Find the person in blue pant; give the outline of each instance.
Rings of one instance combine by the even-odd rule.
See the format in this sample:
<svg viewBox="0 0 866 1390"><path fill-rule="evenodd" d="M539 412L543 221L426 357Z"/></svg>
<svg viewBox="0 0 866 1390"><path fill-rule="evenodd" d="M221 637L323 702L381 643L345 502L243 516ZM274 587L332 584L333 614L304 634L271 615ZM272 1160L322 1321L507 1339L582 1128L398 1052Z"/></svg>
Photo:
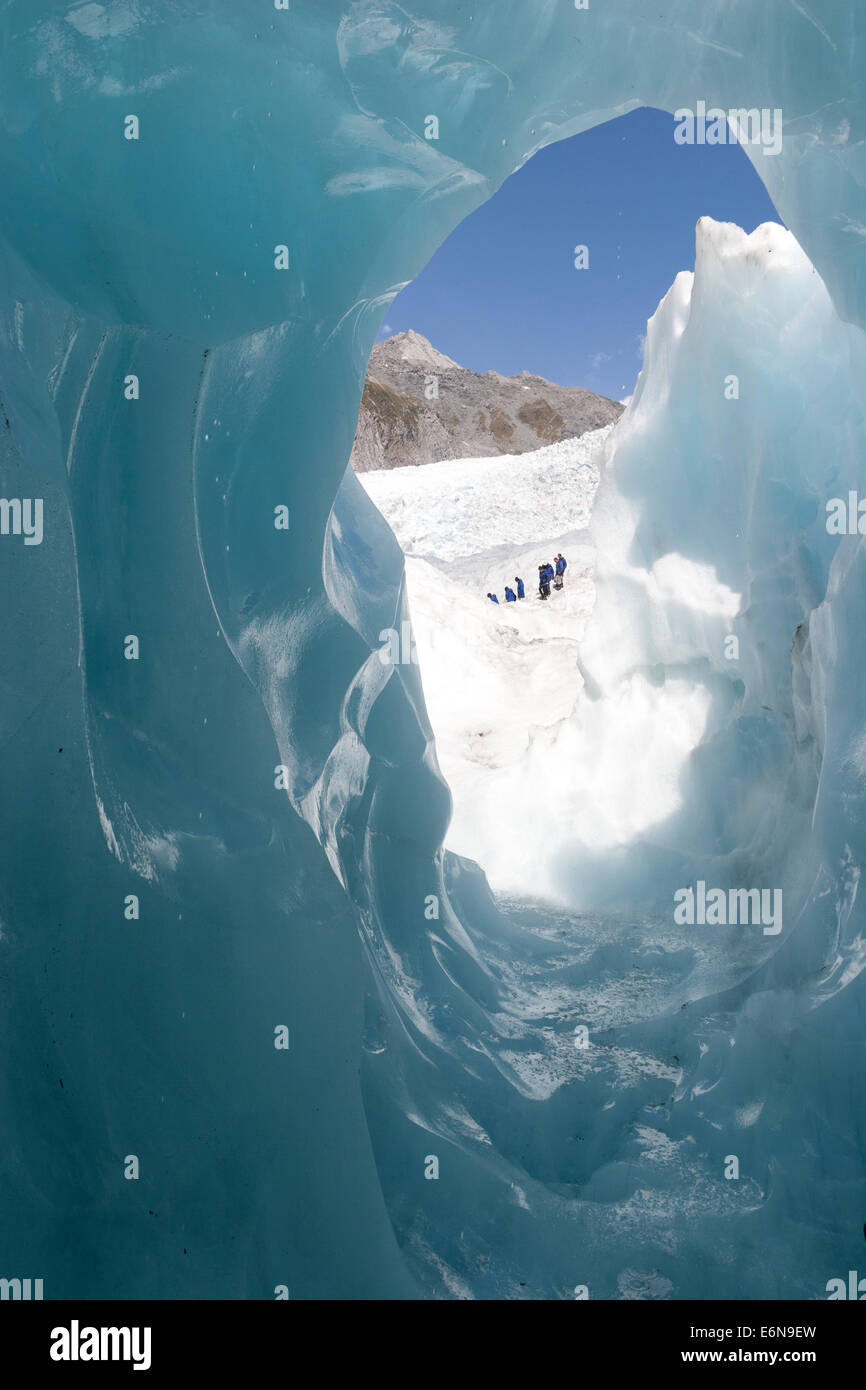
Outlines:
<svg viewBox="0 0 866 1390"><path fill-rule="evenodd" d="M488 592L487 596L489 600L496 604L499 602L496 594Z"/></svg>
<svg viewBox="0 0 866 1390"><path fill-rule="evenodd" d="M517 599L525 599L525 588L523 579L515 576L515 583L517 587Z"/></svg>
<svg viewBox="0 0 866 1390"><path fill-rule="evenodd" d="M516 595L514 591L511 587L506 585L505 590L504 590L506 602L516 602Z"/></svg>

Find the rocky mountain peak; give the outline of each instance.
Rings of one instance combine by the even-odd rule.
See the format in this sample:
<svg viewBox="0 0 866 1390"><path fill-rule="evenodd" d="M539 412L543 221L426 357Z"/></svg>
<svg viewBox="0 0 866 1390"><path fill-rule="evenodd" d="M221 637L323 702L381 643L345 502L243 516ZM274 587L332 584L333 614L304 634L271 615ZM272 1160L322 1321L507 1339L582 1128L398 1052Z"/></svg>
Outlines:
<svg viewBox="0 0 866 1390"><path fill-rule="evenodd" d="M379 360L391 362L401 362L409 366L417 366L439 371L462 370L458 364L446 355L439 352L422 334L411 329L406 332L399 333L377 344L374 350Z"/></svg>
<svg viewBox="0 0 866 1390"><path fill-rule="evenodd" d="M373 345L350 462L357 472L436 462L451 458L471 458L523 453L609 425L622 413L622 405L582 388L560 386L525 370L511 378L492 370L482 374L470 371L439 351L422 334L409 329Z"/></svg>

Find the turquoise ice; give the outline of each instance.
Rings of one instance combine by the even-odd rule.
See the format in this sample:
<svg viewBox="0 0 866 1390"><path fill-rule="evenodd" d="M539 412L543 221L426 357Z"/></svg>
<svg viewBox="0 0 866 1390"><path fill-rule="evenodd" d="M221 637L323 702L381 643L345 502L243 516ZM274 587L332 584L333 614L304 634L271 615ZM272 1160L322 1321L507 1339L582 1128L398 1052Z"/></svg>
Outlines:
<svg viewBox="0 0 866 1390"><path fill-rule="evenodd" d="M817 1298L863 1256L863 912L856 906L864 847L863 549L860 536L827 532L826 501L863 489L866 220L862 14L846 0L656 0L459 4L268 3L14 0L3 9L0 410L2 497L44 502L42 544L2 534L3 626L0 935L4 1142L0 1159L0 1277L43 1278L45 1297L197 1298L574 1298ZM633 662L661 683L675 671L707 691L711 716L683 788L687 821L611 854L561 864L576 907L494 902L479 867L441 852L449 810L416 667L379 661L379 632L406 619L401 551L353 477L344 479L368 352L391 299L459 221L539 147L640 105L693 110L706 106L782 112L782 149L746 148L804 256L773 270L770 251L699 231L695 286L678 281L654 322L641 387L618 438L593 521L599 552L599 599L584 666L600 700ZM672 892L699 879L783 890L787 924L779 937L674 925ZM724 620L670 600L685 571L738 596L738 663L713 646Z"/></svg>

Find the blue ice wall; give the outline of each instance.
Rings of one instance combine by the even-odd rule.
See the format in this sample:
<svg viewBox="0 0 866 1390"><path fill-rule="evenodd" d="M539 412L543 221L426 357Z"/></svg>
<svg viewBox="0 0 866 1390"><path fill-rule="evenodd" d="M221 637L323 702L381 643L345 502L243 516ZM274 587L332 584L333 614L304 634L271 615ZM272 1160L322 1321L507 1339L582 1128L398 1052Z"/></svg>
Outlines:
<svg viewBox="0 0 866 1390"><path fill-rule="evenodd" d="M383 669L376 636L404 615L400 552L351 478L332 512L351 444L366 358L389 300L457 223L538 147L639 105L781 108L785 147L753 162L847 321L865 323L864 15L844 0L734 0L724 6L680 0L485 5L338 3L59 3L13 0L2 13L0 272L1 495L45 500L43 544L1 536L3 793L0 856L4 1144L0 1156L0 1275L44 1278L45 1297L270 1298L281 1284L295 1297L568 1297L584 1283L595 1297L821 1297L826 1279L855 1265L862 1237L862 989L854 971L806 1029L788 1006L792 974L696 1002L677 996L678 959L643 920L502 913L475 868L440 854L449 809L414 668ZM838 663L820 706L839 794L825 796L813 833L849 847L848 871L826 889L855 906L864 835L845 752L857 710L860 543L834 574L822 632ZM771 1119L738 1128L743 1181L717 1181L731 1121L689 1097L718 1080L747 1106L764 1096ZM605 980L605 1051L575 1080L571 1009ZM640 1010L616 984L635 952L653 986ZM423 138L428 114L439 115L439 141ZM289 531L274 528L275 507L290 508ZM440 1159L439 1181L424 1180L428 1155Z"/></svg>

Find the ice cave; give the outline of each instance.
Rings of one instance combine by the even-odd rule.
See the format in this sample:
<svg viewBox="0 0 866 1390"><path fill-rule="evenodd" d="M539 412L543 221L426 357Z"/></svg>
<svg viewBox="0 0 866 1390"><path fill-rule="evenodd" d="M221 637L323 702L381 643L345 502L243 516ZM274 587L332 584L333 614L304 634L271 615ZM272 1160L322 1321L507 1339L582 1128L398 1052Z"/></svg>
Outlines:
<svg viewBox="0 0 866 1390"><path fill-rule="evenodd" d="M856 902L866 843L866 700L857 613L866 610L866 215L866 10L840 0L503 0L495 5L423 0L409 10L387 0L10 0L3 11L0 399L3 594L2 757L0 1276L41 1277L47 1298L430 1300L826 1299L827 1282L864 1263L864 917ZM442 652L424 558L404 559L397 508L347 470L368 356L389 305L457 225L539 149L632 110L694 111L772 112L780 127L743 145L787 227L698 223L694 253L650 320L643 367L628 410L575 460L573 542L587 546L587 586L549 657L576 672L571 695L540 730L521 718L495 732L490 776L474 782L433 663L481 662L487 697L520 678L520 648L494 636L509 615L472 615ZM556 837L511 851L470 807L507 808L541 785L565 808ZM383 662L381 633L412 623L420 660ZM780 894L781 912L734 921L737 894ZM411 518L436 533L447 495Z"/></svg>

